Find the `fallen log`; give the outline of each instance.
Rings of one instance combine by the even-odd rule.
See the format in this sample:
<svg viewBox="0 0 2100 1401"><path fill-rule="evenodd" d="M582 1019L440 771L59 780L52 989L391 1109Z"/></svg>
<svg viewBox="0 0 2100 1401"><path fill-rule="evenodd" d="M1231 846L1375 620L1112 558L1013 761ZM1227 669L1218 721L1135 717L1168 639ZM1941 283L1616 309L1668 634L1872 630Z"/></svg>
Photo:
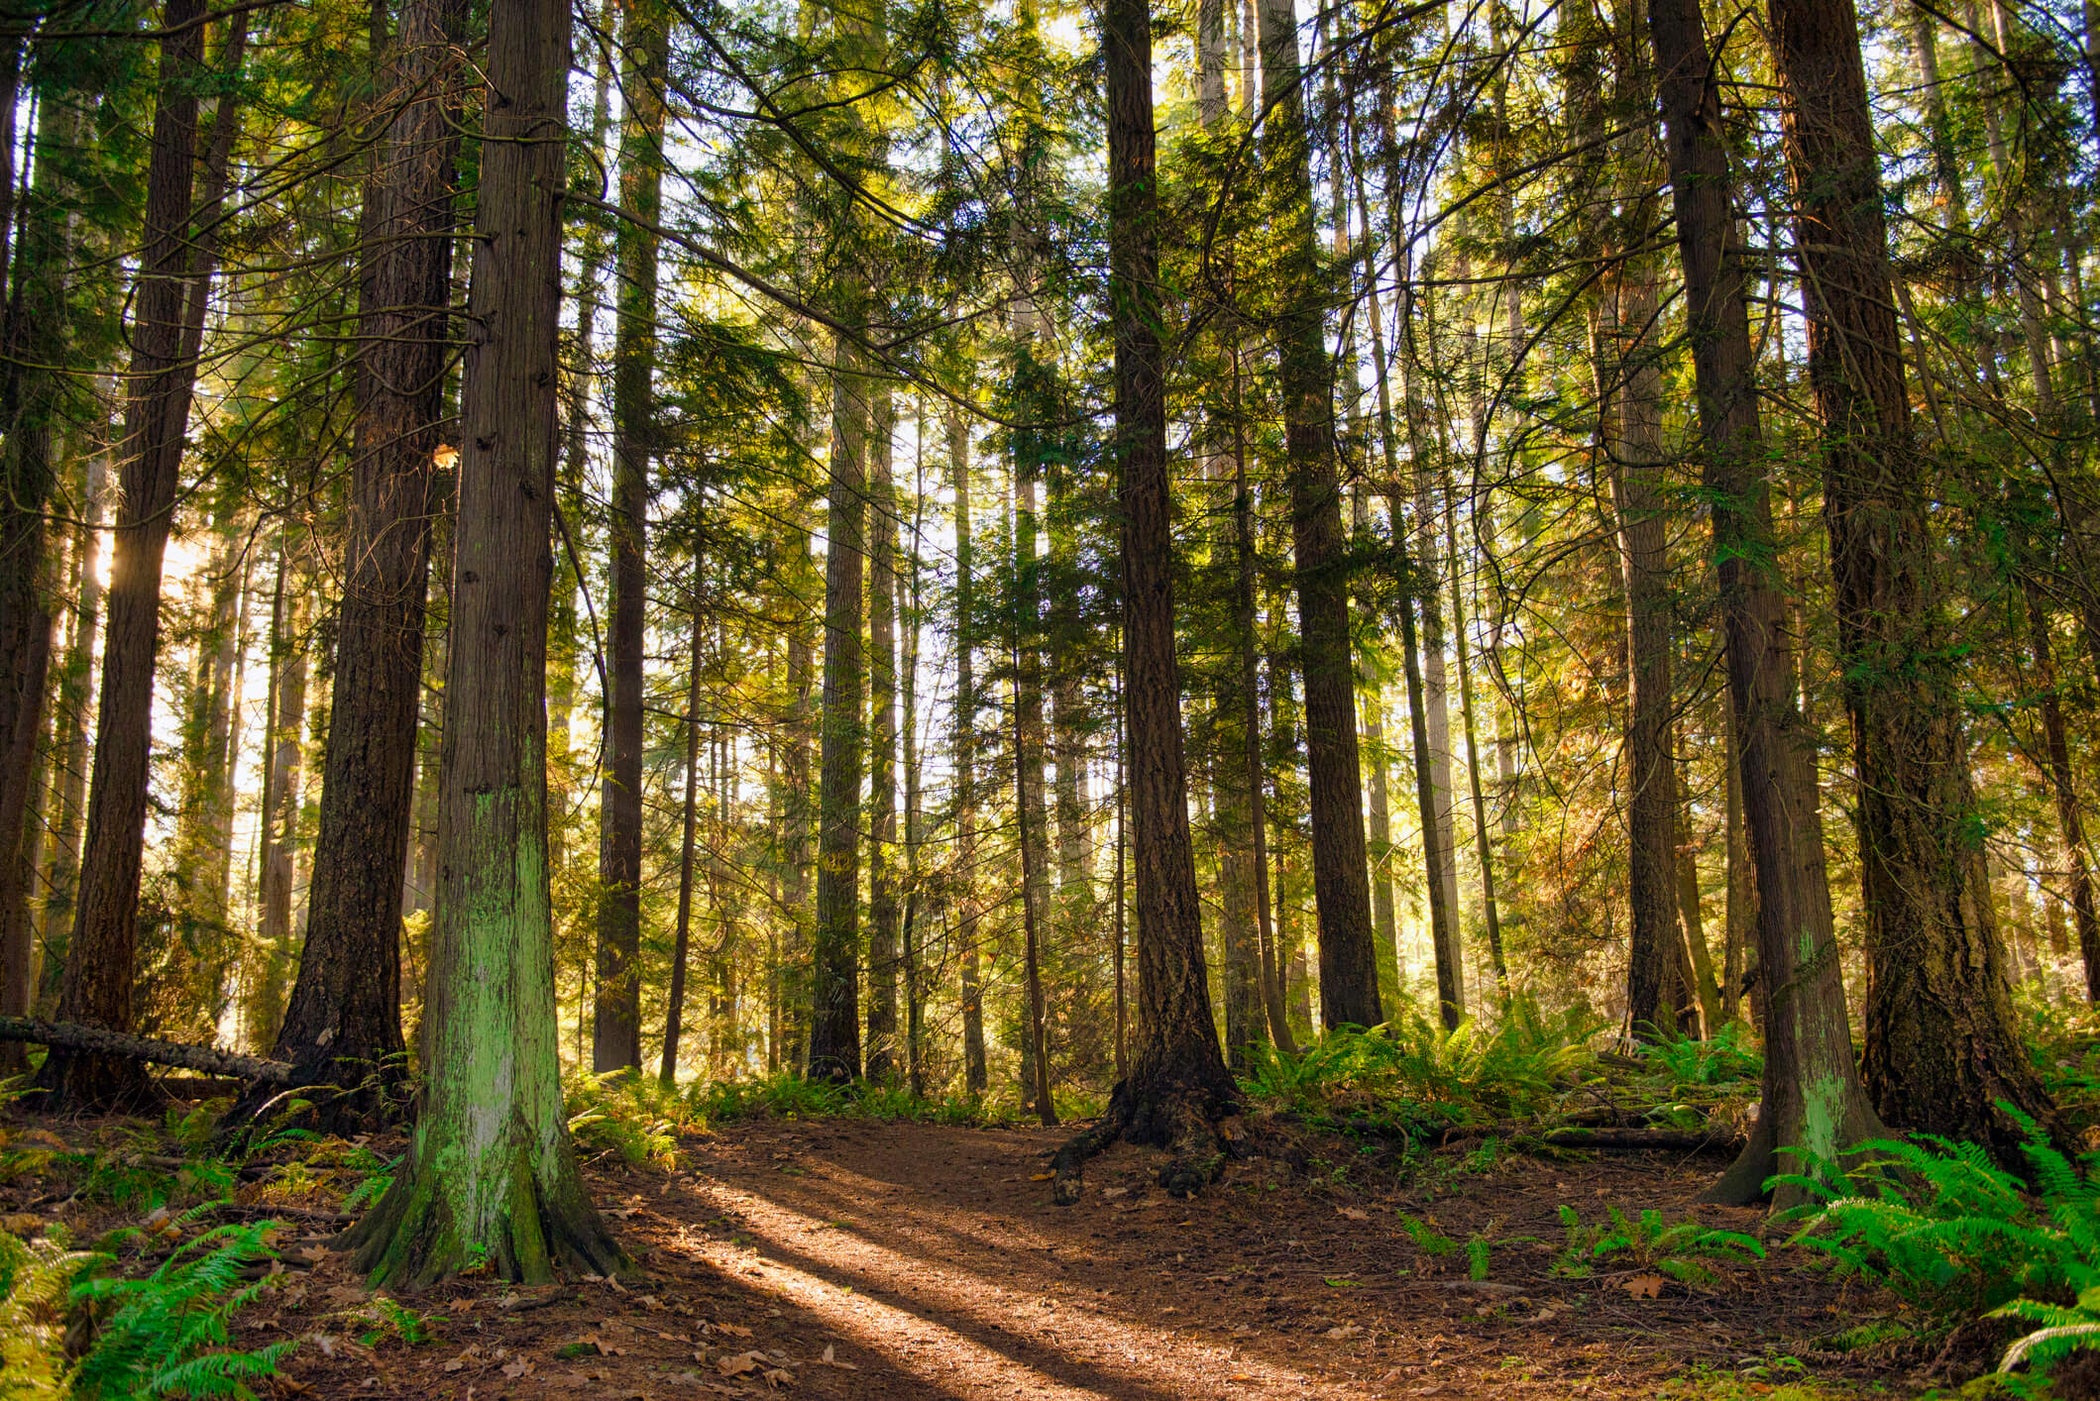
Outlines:
<svg viewBox="0 0 2100 1401"><path fill-rule="evenodd" d="M27 1042L124 1057L267 1084L288 1085L294 1082L295 1070L293 1064L228 1052L216 1048L133 1036L94 1026L16 1017L0 1017L0 1041Z"/></svg>
<svg viewBox="0 0 2100 1401"><path fill-rule="evenodd" d="M1733 1129L1693 1132L1653 1129L1593 1129L1569 1128L1552 1130L1528 1137L1552 1147L1596 1150L1694 1152L1737 1152L1742 1146L1745 1138Z"/></svg>

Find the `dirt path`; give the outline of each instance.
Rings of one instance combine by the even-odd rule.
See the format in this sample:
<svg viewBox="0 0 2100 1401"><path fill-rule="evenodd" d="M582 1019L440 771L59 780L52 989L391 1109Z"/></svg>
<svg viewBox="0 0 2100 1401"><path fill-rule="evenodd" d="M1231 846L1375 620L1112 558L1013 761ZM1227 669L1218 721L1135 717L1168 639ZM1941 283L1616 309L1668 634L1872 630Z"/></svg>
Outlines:
<svg viewBox="0 0 2100 1401"><path fill-rule="evenodd" d="M686 1146L687 1172L593 1174L601 1199L645 1258L647 1280L623 1289L594 1282L520 1296L486 1286L417 1305L445 1317L436 1345L303 1348L289 1369L311 1395L450 1399L779 1395L864 1398L1290 1398L1654 1396L1672 1382L1733 1375L1859 1320L1818 1275L1771 1266L1739 1271L1696 1293L1631 1265L1584 1279L1556 1278L1563 1201L1595 1221L1609 1205L1682 1211L1718 1164L1622 1159L1594 1165L1517 1161L1478 1173L1452 1153L1400 1195L1318 1188L1272 1164L1237 1165L1223 1187L1185 1203L1150 1189L1151 1155L1121 1148L1093 1165L1081 1204L1057 1209L1037 1174L1055 1134L840 1121L739 1124ZM1402 1227L1400 1209L1453 1241L1488 1240L1488 1282L1470 1280L1466 1251L1426 1254ZM298 1308L354 1296L355 1284L334 1259L321 1263ZM278 1312L262 1335L311 1329L295 1312ZM1703 1210L1714 1224L1750 1225L1748 1214Z"/></svg>

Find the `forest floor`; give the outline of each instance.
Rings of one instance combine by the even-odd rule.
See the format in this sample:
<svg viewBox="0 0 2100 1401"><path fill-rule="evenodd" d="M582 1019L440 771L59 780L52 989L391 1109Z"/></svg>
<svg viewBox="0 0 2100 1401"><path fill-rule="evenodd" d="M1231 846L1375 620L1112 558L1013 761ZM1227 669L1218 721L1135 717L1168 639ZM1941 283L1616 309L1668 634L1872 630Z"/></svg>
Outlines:
<svg viewBox="0 0 2100 1401"><path fill-rule="evenodd" d="M1838 1281L1803 1251L1714 1267L1711 1281L1687 1287L1634 1254L1569 1278L1561 1206L1599 1223L1611 1207L1756 1233L1761 1213L1695 1204L1726 1159L1643 1153L1537 1159L1455 1146L1399 1172L1350 1140L1299 1134L1290 1161L1264 1156L1233 1164L1221 1185L1182 1201L1153 1187L1156 1154L1122 1146L1090 1164L1082 1203L1060 1209L1039 1175L1061 1132L842 1119L736 1121L681 1141L674 1171L601 1160L586 1175L643 1272L623 1285L595 1279L534 1290L463 1280L403 1302L426 1316L420 1346L356 1322L369 1296L325 1237L335 1229L325 1191L305 1196L304 1237L279 1243L289 1278L239 1317L235 1341L247 1347L296 1336L277 1395L438 1401L775 1396L858 1398L1191 1398L1911 1396L1988 1371L2001 1331L1856 1345L1899 1328L1901 1309L1884 1293ZM65 1218L79 1241L120 1222L109 1203L39 1199L33 1176L0 1183L0 1218ZM283 1182L245 1185L238 1195L286 1202ZM76 1143L91 1126L51 1125Z"/></svg>

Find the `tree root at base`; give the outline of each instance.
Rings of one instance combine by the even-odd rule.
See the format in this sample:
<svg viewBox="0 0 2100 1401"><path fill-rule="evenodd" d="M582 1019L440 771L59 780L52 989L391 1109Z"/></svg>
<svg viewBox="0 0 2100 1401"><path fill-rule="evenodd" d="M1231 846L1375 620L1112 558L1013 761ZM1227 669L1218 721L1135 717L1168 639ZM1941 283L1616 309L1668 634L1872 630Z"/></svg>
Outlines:
<svg viewBox="0 0 2100 1401"><path fill-rule="evenodd" d="M1246 1155L1246 1137L1238 1115L1239 1105L1208 1090L1178 1086L1137 1094L1127 1079L1116 1086L1107 1111L1096 1123L1070 1138L1052 1154L1053 1200L1060 1205L1073 1205L1082 1197L1084 1164L1120 1140L1163 1149L1170 1155L1157 1174L1158 1185L1176 1198L1191 1197L1220 1178L1228 1161Z"/></svg>

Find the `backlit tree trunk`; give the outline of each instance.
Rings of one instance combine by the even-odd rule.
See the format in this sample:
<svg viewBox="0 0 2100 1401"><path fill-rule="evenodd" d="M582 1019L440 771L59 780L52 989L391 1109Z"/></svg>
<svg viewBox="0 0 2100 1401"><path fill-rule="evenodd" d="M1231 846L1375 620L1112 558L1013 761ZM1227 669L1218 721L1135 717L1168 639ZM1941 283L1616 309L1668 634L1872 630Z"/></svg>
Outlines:
<svg viewBox="0 0 2100 1401"><path fill-rule="evenodd" d="M80 908L67 952L59 1018L128 1033L132 1028L138 904L150 762L153 677L158 651L162 565L176 497L196 366L182 356L185 301L193 265L190 227L204 25L202 0L167 0L162 13L161 69L148 168L144 234L131 329L132 356L119 473L121 496L111 565L104 663L81 875ZM53 1048L40 1077L64 1104L83 1109L111 1108L134 1100L146 1087L138 1061Z"/></svg>
<svg viewBox="0 0 2100 1401"><path fill-rule="evenodd" d="M645 561L650 465L656 438L654 386L659 243L654 227L659 216L665 115L663 93L668 61L668 22L653 0L631 0L622 7L620 189L622 209L632 216L616 225L615 260L618 271L613 369L613 489L608 531L612 560L606 712L607 766L601 795L597 972L592 1068L600 1073L639 1067L642 817L647 581Z"/></svg>

